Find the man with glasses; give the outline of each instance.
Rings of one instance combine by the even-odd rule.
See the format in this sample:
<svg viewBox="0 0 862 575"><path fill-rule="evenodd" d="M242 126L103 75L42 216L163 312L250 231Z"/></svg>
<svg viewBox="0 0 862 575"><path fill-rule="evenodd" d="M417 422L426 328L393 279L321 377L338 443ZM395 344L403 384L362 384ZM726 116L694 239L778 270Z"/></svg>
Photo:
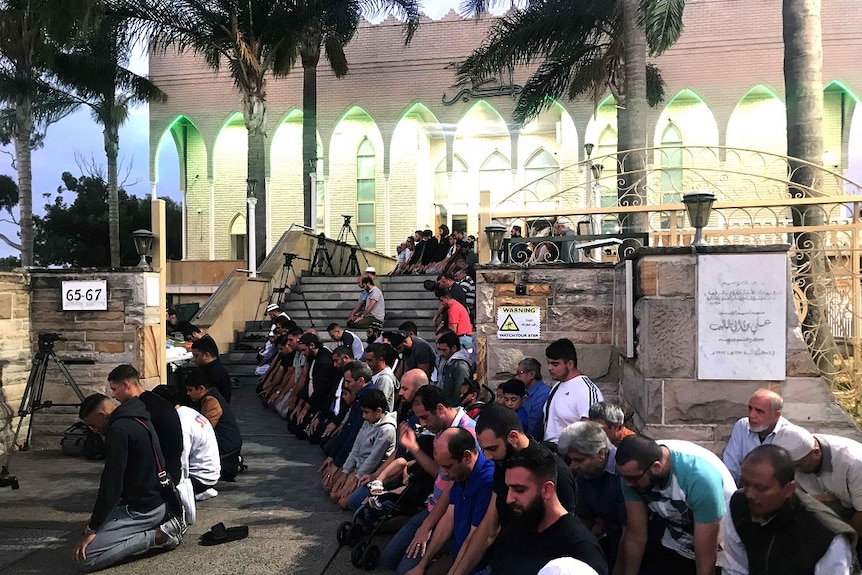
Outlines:
<svg viewBox="0 0 862 575"><path fill-rule="evenodd" d="M526 424L525 433L536 435L536 425L542 423L543 409L550 393L550 388L542 381L541 365L538 360L531 358L524 358L518 365L515 378L523 382L526 389L526 394L522 406L526 414Z"/></svg>
<svg viewBox="0 0 862 575"><path fill-rule="evenodd" d="M623 482L627 523L615 572L627 575L659 573L714 575L721 521L727 510L727 504L736 489L735 482L726 467L716 455L702 447L688 441L664 441L660 443L634 434L624 439L618 447L615 458L617 472ZM659 546L645 554L648 531L648 509L663 519L666 527Z"/></svg>

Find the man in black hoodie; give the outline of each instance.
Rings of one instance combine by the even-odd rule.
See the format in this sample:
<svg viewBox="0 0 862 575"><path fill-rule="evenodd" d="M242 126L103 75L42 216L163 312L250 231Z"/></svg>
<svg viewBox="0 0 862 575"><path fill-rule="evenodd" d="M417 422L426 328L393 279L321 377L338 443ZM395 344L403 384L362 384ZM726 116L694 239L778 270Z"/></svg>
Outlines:
<svg viewBox="0 0 862 575"><path fill-rule="evenodd" d="M137 398L132 398L117 407L109 398L101 394L94 394L87 397L81 405L79 415L83 422L96 431L105 434L106 457L96 501L90 518L73 550L73 559L83 571L93 571L102 569L131 555L156 547L175 549L182 540L182 525L178 518L166 519L166 507L160 493L157 460L163 468L164 461L158 439L150 421L150 416L144 404Z"/></svg>

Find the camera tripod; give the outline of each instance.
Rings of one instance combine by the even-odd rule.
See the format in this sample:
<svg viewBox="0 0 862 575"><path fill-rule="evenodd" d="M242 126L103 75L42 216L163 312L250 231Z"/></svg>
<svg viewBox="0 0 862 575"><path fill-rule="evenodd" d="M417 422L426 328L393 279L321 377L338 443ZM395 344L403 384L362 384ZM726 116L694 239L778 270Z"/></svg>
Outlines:
<svg viewBox="0 0 862 575"><path fill-rule="evenodd" d="M360 243L356 235L351 226L352 215L343 215L344 221L336 241L339 244L350 248L350 254L343 269L342 275L358 275L360 272L360 268L356 254L357 251L361 251L367 267L368 263L367 258L359 245ZM354 245L350 246L347 240L352 237L354 241Z"/></svg>
<svg viewBox="0 0 862 575"><path fill-rule="evenodd" d="M304 294L298 285L298 278L292 263L294 259L309 261L308 258L303 258L293 253L284 253L284 262L281 276L278 283L278 287L273 288L269 303L281 306L287 299L286 293L288 292L297 294L301 297L312 327L315 327L311 312ZM291 276L294 282L291 285Z"/></svg>
<svg viewBox="0 0 862 575"><path fill-rule="evenodd" d="M322 275L326 275L326 268L328 268L330 274L335 275L331 256L325 242L326 236L321 232L317 237L317 244L311 262L309 273L311 276L315 273Z"/></svg>
<svg viewBox="0 0 862 575"><path fill-rule="evenodd" d="M56 407L78 407L84 399L84 395L65 365L91 365L95 363L93 360L83 359L64 360L59 358L54 351L54 345L56 341L66 341L59 333L40 333L38 337L38 351L34 357L31 369L18 412L19 420L13 438L12 446L16 445L25 417L29 417L25 439L21 447L21 451L28 451L30 447L34 414L41 409ZM42 398L49 361L53 361L80 401L76 403L56 403ZM14 449L10 449L5 464L0 471L0 487L8 485L17 490L18 483L17 478L9 475L8 466Z"/></svg>

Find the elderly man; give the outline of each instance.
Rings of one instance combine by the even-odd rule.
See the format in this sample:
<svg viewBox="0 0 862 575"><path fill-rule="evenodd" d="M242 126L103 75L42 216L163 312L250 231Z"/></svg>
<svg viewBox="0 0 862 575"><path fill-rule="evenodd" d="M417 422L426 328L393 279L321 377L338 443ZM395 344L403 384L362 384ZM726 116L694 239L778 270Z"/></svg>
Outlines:
<svg viewBox="0 0 862 575"><path fill-rule="evenodd" d="M624 423L625 419L625 413L619 405L607 402L598 402L591 406L588 413L588 419L599 424L602 428L610 441L615 447L625 438L636 433L625 427Z"/></svg>
<svg viewBox="0 0 862 575"><path fill-rule="evenodd" d="M759 389L753 393L749 400L748 407L748 417L744 417L738 420L733 428L731 436L723 455L724 462L737 484L740 485L742 461L749 452L759 445L772 443L777 432L788 424L787 420L781 415L783 400L779 394L767 389Z"/></svg>
<svg viewBox="0 0 862 575"><path fill-rule="evenodd" d="M782 447L788 451L796 466L796 474L795 481L798 488L829 507L852 526L857 535L862 534L862 444L843 437L819 434L813 435L800 426L788 424L774 437L773 444Z"/></svg>
<svg viewBox="0 0 862 575"><path fill-rule="evenodd" d="M524 430L527 434L537 435L537 426L541 426L544 407L550 393L550 388L542 381L541 364L535 358L525 358L518 363L515 378L523 382L526 389L526 395L522 405L526 415L527 424Z"/></svg>
<svg viewBox="0 0 862 575"><path fill-rule="evenodd" d="M518 520L499 536L495 546L491 565L493 575L520 575L528 573L536 573L551 560L562 557L573 557L586 563L601 575L608 573L608 566L596 539L560 502L556 495L557 466L554 455L547 450L538 446L530 446L512 455L506 463L505 482L508 489L506 502Z"/></svg>
<svg viewBox="0 0 862 575"><path fill-rule="evenodd" d="M635 575L643 572L640 568L654 565L658 567L658 573L713 575L715 571L721 520L726 512L727 504L736 487L732 477L718 457L704 448L686 441L663 441L659 443L635 434L623 440L618 447L615 458L617 472L624 482L623 491L626 502L626 526L615 572L625 575ZM644 558L648 534L648 509L662 518L666 527L661 543L652 557Z"/></svg>
<svg viewBox="0 0 862 575"><path fill-rule="evenodd" d="M105 434L107 453L96 499L91 516L73 550L73 559L83 571L93 571L107 567L129 556L155 547L176 548L182 540L182 524L179 518L166 519L166 506L160 493L158 467L164 465L158 438L150 422L150 416L144 404L136 397L130 398L118 407L101 393L86 397L81 405L79 415L84 423L97 432Z"/></svg>
<svg viewBox="0 0 862 575"><path fill-rule="evenodd" d="M816 575L848 575L859 571L854 559L853 545L856 535L852 528L841 520L830 509L797 489L794 480L794 463L789 453L777 445L763 445L755 448L744 459L742 467L742 489L734 494L730 502L730 511L723 520L725 561L723 574L728 575L746 575L750 573L812 573Z"/></svg>
<svg viewBox="0 0 862 575"><path fill-rule="evenodd" d="M616 447L612 444L602 426L592 421L582 421L570 424L561 433L558 445L559 453L568 457L570 470L575 474L577 486L578 501L575 513L599 540L608 562L609 569L613 570L626 521L625 506L620 479L616 472L615 461Z"/></svg>
<svg viewBox="0 0 862 575"><path fill-rule="evenodd" d="M452 483L448 506L435 528L424 553L416 565L408 573L412 575L422 575L441 550L447 550L449 554L436 560L442 565L451 564L466 540L476 529L482 520L489 506L493 484L494 464L478 450L474 436L464 428L448 428L439 435L434 444L434 459L441 471ZM487 561L479 564L472 572L484 572Z"/></svg>

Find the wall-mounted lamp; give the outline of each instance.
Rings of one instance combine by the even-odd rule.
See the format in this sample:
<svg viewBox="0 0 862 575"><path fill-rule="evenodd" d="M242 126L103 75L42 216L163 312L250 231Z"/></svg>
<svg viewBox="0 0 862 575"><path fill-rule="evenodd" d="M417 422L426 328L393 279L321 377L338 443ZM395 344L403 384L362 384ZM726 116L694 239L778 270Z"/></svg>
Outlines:
<svg viewBox="0 0 862 575"><path fill-rule="evenodd" d="M136 252L141 258L137 266L140 270L148 271L151 269L147 260L147 256L151 253L155 235L149 230L143 229L132 231L132 237Z"/></svg>
<svg viewBox="0 0 862 575"><path fill-rule="evenodd" d="M594 144L590 143L588 143L584 145L584 149L588 160L589 160L594 149Z"/></svg>
<svg viewBox="0 0 862 575"><path fill-rule="evenodd" d="M247 186L247 198L255 198L256 187L259 180L250 178L246 180Z"/></svg>
<svg viewBox="0 0 862 575"><path fill-rule="evenodd" d="M506 231L506 226L496 221L494 222L484 228L489 244L492 257L489 265L501 265L501 261L499 257L499 252L502 247L504 235Z"/></svg>
<svg viewBox="0 0 862 575"><path fill-rule="evenodd" d="M695 190L684 195L682 201L686 208L691 225L695 228L695 235L691 245L696 246L703 246L707 245L703 238L702 231L708 224L711 210L716 198L714 194L708 191L702 190Z"/></svg>

